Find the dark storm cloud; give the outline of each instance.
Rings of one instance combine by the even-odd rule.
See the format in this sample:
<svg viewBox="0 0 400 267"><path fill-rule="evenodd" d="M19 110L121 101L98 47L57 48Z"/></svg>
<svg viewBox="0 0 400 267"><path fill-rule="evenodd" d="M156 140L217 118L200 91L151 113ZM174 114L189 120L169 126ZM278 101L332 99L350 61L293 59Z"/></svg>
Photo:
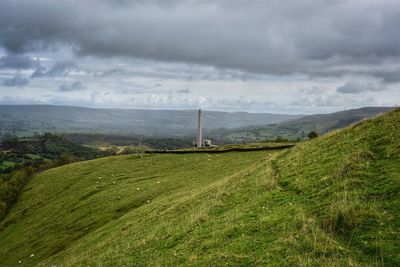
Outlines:
<svg viewBox="0 0 400 267"><path fill-rule="evenodd" d="M40 67L40 61L26 56L12 55L7 55L9 56L4 56L0 57L0 69L7 69L5 68L14 69L29 69L36 68Z"/></svg>
<svg viewBox="0 0 400 267"><path fill-rule="evenodd" d="M382 70L376 71L372 73L369 73L373 76L382 78L383 82L388 83L396 83L400 82L400 67L396 70L386 70L388 71Z"/></svg>
<svg viewBox="0 0 400 267"><path fill-rule="evenodd" d="M40 68L35 71L31 74L31 78L46 77L53 77L64 76L68 74L74 67L75 69L75 65L73 62L67 61L60 61L55 63L53 67L52 67L48 70L43 69L45 68Z"/></svg>
<svg viewBox="0 0 400 267"><path fill-rule="evenodd" d="M348 82L347 82L343 85L337 88L337 92L345 94L356 94L366 92L374 92L381 91L385 89L385 87L379 84L370 82L352 81Z"/></svg>
<svg viewBox="0 0 400 267"><path fill-rule="evenodd" d="M400 5L397 0L355 0L351 1L337 0L306 0L302 1L276 0L265 1L223 0L164 1L90 0L81 1L75 0L56 1L46 0L2 0L0 4L0 44L11 53L44 49L53 49L58 46L66 45L72 47L81 55L94 55L103 57L124 56L170 62L179 62L208 65L220 68L237 69L249 72L283 75L302 73L319 76L340 75L351 73L369 72L369 68L380 66L384 69L386 60L400 61ZM385 71L376 72L372 74L385 80Z"/></svg>
<svg viewBox="0 0 400 267"><path fill-rule="evenodd" d="M13 77L5 79L2 84L3 86L14 87L21 87L26 85L29 83L29 79L19 74L18 74Z"/></svg>
<svg viewBox="0 0 400 267"><path fill-rule="evenodd" d="M65 82L61 84L58 88L58 91L67 92L73 91L77 91L84 90L85 88L85 86L79 81L76 81L72 82Z"/></svg>

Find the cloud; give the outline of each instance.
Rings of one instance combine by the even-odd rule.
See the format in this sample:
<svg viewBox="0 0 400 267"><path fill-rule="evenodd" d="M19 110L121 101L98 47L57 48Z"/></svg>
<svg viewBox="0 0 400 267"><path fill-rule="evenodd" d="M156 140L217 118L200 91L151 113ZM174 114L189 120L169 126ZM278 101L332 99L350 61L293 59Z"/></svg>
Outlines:
<svg viewBox="0 0 400 267"><path fill-rule="evenodd" d="M311 113L315 113L315 110L319 110L324 113L328 112L332 112L345 109L350 107L355 108L370 106L380 106L376 99L364 94L354 94L354 95L339 93L334 89L331 89L319 87L313 87L303 90L299 98L292 102L290 105L292 109L302 110L301 112Z"/></svg>
<svg viewBox="0 0 400 267"><path fill-rule="evenodd" d="M179 0L160 1L90 0L83 1L73 0L63 1L41 0L2 0L0 12L0 44L11 53L19 53L42 50L50 50L69 45L79 54L106 57L120 56L168 62L179 62L212 66L219 68L236 69L247 72L289 75L296 73L319 76L341 75L351 73L370 72L383 79L387 60L400 61L400 36L398 28L400 21L400 3L396 0L362 0L344 1L340 0L266 1L222 0L218 1L204 0L183 1ZM384 72L370 71L379 66Z"/></svg>
<svg viewBox="0 0 400 267"><path fill-rule="evenodd" d="M33 72L31 76L31 78L45 77L52 77L65 76L75 67L75 63L74 63L70 61L59 61L55 63L53 67L46 71L44 68L40 68Z"/></svg>
<svg viewBox="0 0 400 267"><path fill-rule="evenodd" d="M400 82L400 68L398 68L394 70L393 69L387 70L382 70L382 69L369 74L376 77L380 77L384 83L396 83Z"/></svg>
<svg viewBox="0 0 400 267"><path fill-rule="evenodd" d="M3 86L14 87L21 87L26 85L29 83L29 79L25 77L20 74L18 74L11 78L5 79L2 84Z"/></svg>
<svg viewBox="0 0 400 267"><path fill-rule="evenodd" d="M96 73L95 76L96 77L102 77L115 76L127 74L126 70L125 70L121 68L114 68L112 69L106 70L100 73Z"/></svg>
<svg viewBox="0 0 400 267"><path fill-rule="evenodd" d="M365 92L376 92L380 91L385 90L385 87L377 83L361 81L350 81L339 87L338 87L336 91L343 94L357 94Z"/></svg>
<svg viewBox="0 0 400 267"><path fill-rule="evenodd" d="M85 88L85 86L79 81L76 81L72 82L65 82L61 84L58 88L58 91L67 92L73 91L77 91L84 90Z"/></svg>
<svg viewBox="0 0 400 267"><path fill-rule="evenodd" d="M174 91L179 94L189 94L190 92L190 90L188 89L182 89Z"/></svg>
<svg viewBox="0 0 400 267"><path fill-rule="evenodd" d="M40 67L40 61L26 56L10 55L6 55L8 56L1 56L0 59L0 69L31 69Z"/></svg>

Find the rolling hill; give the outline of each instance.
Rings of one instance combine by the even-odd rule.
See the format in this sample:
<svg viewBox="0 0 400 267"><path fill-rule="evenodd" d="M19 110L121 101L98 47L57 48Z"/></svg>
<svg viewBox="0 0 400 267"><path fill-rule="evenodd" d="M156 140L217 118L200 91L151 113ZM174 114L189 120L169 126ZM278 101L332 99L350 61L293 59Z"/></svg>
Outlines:
<svg viewBox="0 0 400 267"><path fill-rule="evenodd" d="M393 107L367 107L363 108L337 112L329 114L319 114L306 116L283 122L262 126L245 127L237 129L232 129L220 134L220 138L235 141L256 141L268 139L275 139L279 137L291 140L299 139L302 140L313 130L319 134L324 134L330 131L343 128L367 118L373 117L384 113L394 109ZM218 135L218 132L211 132L211 135Z"/></svg>
<svg viewBox="0 0 400 267"><path fill-rule="evenodd" d="M42 133L46 132L91 133L130 135L161 136L163 137L184 136L192 136L196 134L197 120L197 111L193 110L147 110L125 109L100 109L77 107L61 106L39 105L2 105L0 108L0 136L8 132L22 136L31 134L35 132ZM232 128L281 122L300 117L295 115L287 115L258 113L205 111L203 114L204 119L205 131L217 128Z"/></svg>
<svg viewBox="0 0 400 267"><path fill-rule="evenodd" d="M0 266L9 266L197 266L237 265L308 266L400 266L400 228L400 109L315 139L297 144L294 148L282 151L232 152L223 154L157 155L134 155L113 157L77 163L49 170L34 177L25 187L18 201L1 224L0 241Z"/></svg>

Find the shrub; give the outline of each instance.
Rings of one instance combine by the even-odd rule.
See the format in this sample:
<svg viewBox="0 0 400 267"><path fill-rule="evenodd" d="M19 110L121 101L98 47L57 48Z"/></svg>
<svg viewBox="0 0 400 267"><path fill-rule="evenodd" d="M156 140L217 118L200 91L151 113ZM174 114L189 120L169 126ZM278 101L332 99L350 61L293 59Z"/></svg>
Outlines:
<svg viewBox="0 0 400 267"><path fill-rule="evenodd" d="M317 138L318 137L318 133L317 133L314 131L313 131L309 133L308 136L309 139Z"/></svg>

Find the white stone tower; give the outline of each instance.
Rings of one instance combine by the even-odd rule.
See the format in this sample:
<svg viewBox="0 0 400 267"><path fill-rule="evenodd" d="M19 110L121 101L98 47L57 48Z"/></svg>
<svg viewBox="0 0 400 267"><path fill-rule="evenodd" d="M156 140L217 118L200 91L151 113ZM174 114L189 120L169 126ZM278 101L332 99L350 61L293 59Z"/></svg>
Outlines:
<svg viewBox="0 0 400 267"><path fill-rule="evenodd" d="M202 112L200 108L198 111L198 124L197 135L197 139L196 144L198 148L202 147L203 146L202 141L203 141L202 138Z"/></svg>

